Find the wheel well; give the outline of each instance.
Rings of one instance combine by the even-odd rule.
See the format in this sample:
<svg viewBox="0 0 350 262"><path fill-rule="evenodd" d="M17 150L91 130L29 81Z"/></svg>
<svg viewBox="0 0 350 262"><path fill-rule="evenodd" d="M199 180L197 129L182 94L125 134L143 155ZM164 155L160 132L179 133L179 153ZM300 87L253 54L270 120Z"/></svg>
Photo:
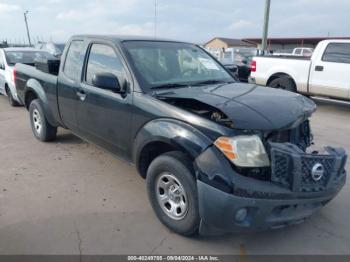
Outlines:
<svg viewBox="0 0 350 262"><path fill-rule="evenodd" d="M267 82L266 86L270 86L268 85L274 80L278 78L285 77L286 77L292 80L295 86L296 86L296 84L293 78L289 75L285 73L276 73L271 76L270 77Z"/></svg>
<svg viewBox="0 0 350 262"><path fill-rule="evenodd" d="M36 93L32 91L28 91L25 96L25 105L27 109L29 108L30 104L33 100L38 98L37 94Z"/></svg>
<svg viewBox="0 0 350 262"><path fill-rule="evenodd" d="M5 90L7 96L8 94L8 92L9 88L7 83L5 83Z"/></svg>
<svg viewBox="0 0 350 262"><path fill-rule="evenodd" d="M142 149L137 162L137 168L141 176L141 177L146 178L148 168L152 161L157 157L167 152L174 151L179 151L184 152L187 156L188 154L184 150L180 148L165 142L155 141L157 142L152 142L148 144Z"/></svg>

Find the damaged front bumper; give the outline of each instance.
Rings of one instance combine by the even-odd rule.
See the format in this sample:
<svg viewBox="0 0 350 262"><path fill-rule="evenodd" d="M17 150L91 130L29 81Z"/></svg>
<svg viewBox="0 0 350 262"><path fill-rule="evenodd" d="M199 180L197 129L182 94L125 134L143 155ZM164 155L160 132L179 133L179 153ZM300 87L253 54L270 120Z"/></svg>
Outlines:
<svg viewBox="0 0 350 262"><path fill-rule="evenodd" d="M209 235L227 232L258 231L279 228L300 223L306 219L336 196L345 183L346 178L345 165L347 157L345 151L341 149L327 148L327 154L323 155L317 154L307 154L294 145L287 143L271 143L271 181L265 181L239 174L216 147L210 147L199 156L196 160L198 195L201 220L200 233ZM314 169L315 165L323 168Z"/></svg>

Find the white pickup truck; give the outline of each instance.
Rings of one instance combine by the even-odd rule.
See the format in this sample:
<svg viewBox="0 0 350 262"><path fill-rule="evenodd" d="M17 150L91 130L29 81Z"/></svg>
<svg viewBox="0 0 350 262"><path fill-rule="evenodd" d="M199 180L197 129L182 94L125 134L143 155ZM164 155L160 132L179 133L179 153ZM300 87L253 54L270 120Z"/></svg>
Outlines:
<svg viewBox="0 0 350 262"><path fill-rule="evenodd" d="M310 58L298 56L260 56L254 57L251 66L251 74L248 82L271 87L284 89L289 91L302 93L308 95L314 95L340 99L350 100L350 40L326 40L320 42L315 49L313 54Z"/></svg>

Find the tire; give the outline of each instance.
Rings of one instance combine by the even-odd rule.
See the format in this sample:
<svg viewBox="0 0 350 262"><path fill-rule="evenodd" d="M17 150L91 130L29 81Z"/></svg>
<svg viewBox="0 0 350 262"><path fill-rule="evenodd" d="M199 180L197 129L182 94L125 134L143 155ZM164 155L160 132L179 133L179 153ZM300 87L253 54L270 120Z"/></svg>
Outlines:
<svg viewBox="0 0 350 262"><path fill-rule="evenodd" d="M7 86L6 88L6 93L8 97L9 103L10 105L14 107L19 106L19 103L15 100L14 99L11 91Z"/></svg>
<svg viewBox="0 0 350 262"><path fill-rule="evenodd" d="M192 163L182 152L172 151L159 156L153 160L148 169L146 178L147 191L150 202L155 213L160 221L171 230L179 234L186 236L192 236L198 233L200 218L199 213L197 188ZM166 199L162 203L160 199ZM170 212L170 210L174 210L174 212Z"/></svg>
<svg viewBox="0 0 350 262"><path fill-rule="evenodd" d="M35 137L39 140L43 142L51 141L55 139L56 137L57 131L57 127L52 126L47 120L45 116L44 111L39 100L35 98L30 104L29 108L30 120L33 133Z"/></svg>
<svg viewBox="0 0 350 262"><path fill-rule="evenodd" d="M285 90L292 92L297 92L296 87L292 79L288 77L280 77L275 79L268 85L273 88L277 88Z"/></svg>

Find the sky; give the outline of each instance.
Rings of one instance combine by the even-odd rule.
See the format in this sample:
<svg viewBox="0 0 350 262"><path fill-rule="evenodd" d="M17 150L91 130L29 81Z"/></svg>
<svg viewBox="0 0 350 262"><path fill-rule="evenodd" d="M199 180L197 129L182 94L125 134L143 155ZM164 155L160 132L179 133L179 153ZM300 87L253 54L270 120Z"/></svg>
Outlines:
<svg viewBox="0 0 350 262"><path fill-rule="evenodd" d="M66 41L71 35L88 33L97 34L147 35L154 36L155 30L155 0L0 0L0 41L4 39L17 42L27 41L23 12L29 10L28 19L31 36L34 40L52 40L56 42ZM199 43L204 43L214 37L244 38L255 37L261 37L262 33L265 0L157 0L157 17L156 36L160 37ZM349 18L350 0L271 0L269 31L269 37L299 37L322 36L350 36L350 22Z"/></svg>

